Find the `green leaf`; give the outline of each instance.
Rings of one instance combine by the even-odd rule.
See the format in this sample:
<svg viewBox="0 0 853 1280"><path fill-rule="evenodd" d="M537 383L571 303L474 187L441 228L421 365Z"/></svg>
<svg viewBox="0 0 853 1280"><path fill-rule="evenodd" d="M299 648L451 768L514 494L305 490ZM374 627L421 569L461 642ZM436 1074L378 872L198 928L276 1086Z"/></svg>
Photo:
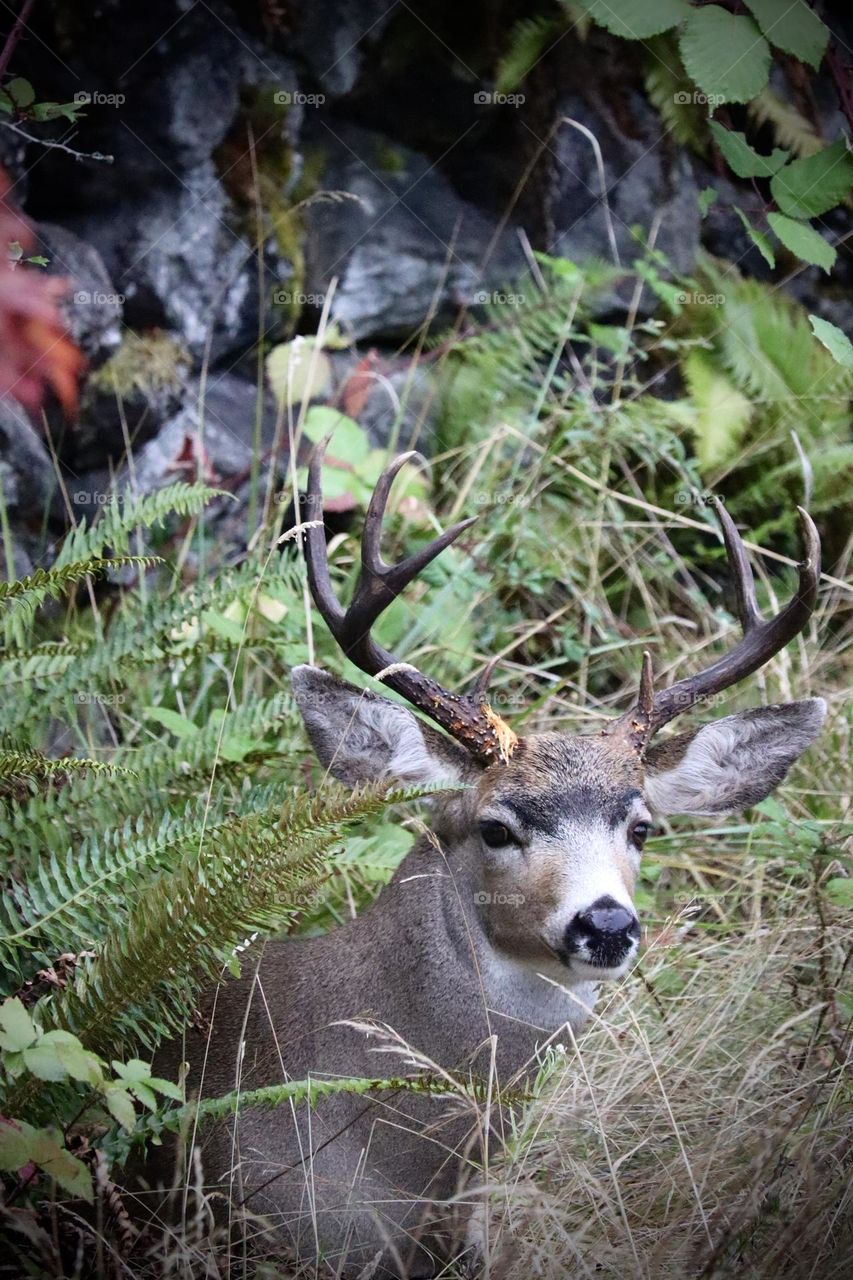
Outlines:
<svg viewBox="0 0 853 1280"><path fill-rule="evenodd" d="M35 1050L25 1051L25 1062L29 1053L41 1051L53 1053L57 1061L71 1078L96 1087L104 1077L99 1059L84 1047L76 1036L66 1031L58 1029L45 1033L39 1040Z"/></svg>
<svg viewBox="0 0 853 1280"><path fill-rule="evenodd" d="M331 382L332 370L328 357L318 346L314 338L298 337L291 341L274 347L267 357L266 368L268 381L275 396L281 406L297 406L306 400L317 398L324 394Z"/></svg>
<svg viewBox="0 0 853 1280"><path fill-rule="evenodd" d="M848 908L853 909L853 877L835 877L826 882L825 887L828 896L837 905Z"/></svg>
<svg viewBox="0 0 853 1280"><path fill-rule="evenodd" d="M704 219L712 206L716 201L718 197L718 191L713 187L709 186L700 191L697 198L700 212L700 216Z"/></svg>
<svg viewBox="0 0 853 1280"><path fill-rule="evenodd" d="M331 433L332 437L327 451L330 456L355 466L365 461L370 453L370 443L363 427L338 410L325 406L315 406L310 409L306 416L304 427L304 435L315 444Z"/></svg>
<svg viewBox="0 0 853 1280"><path fill-rule="evenodd" d="M40 1080L51 1082L57 1082L67 1079L68 1075L67 1069L58 1055L56 1046L48 1042L39 1041L36 1045L30 1047L23 1051L24 1062L29 1071Z"/></svg>
<svg viewBox="0 0 853 1280"><path fill-rule="evenodd" d="M125 1130L130 1131L136 1126L136 1112L131 1094L125 1089L118 1086L110 1086L104 1094L104 1100L108 1110L113 1117Z"/></svg>
<svg viewBox="0 0 853 1280"><path fill-rule="evenodd" d="M5 91L16 107L23 110L30 106L35 100L35 93L30 82L26 79L19 77L10 81L5 87Z"/></svg>
<svg viewBox="0 0 853 1280"><path fill-rule="evenodd" d="M817 338L830 353L836 362L846 369L853 370L853 344L845 333L837 326L813 314L809 314L809 319L814 333Z"/></svg>
<svg viewBox="0 0 853 1280"><path fill-rule="evenodd" d="M789 152L779 148L774 149L770 156L764 156L755 151L747 141L745 134L724 128L719 122L711 120L709 124L712 134L731 170L740 178L763 177L771 177L789 160Z"/></svg>
<svg viewBox="0 0 853 1280"><path fill-rule="evenodd" d="M37 1032L29 1012L17 996L4 1000L0 1008L0 1048L13 1052L18 1052L29 1047L36 1040Z"/></svg>
<svg viewBox="0 0 853 1280"><path fill-rule="evenodd" d="M25 1123L8 1120L4 1117L0 1117L0 1170L16 1172L32 1160L33 1128Z"/></svg>
<svg viewBox="0 0 853 1280"><path fill-rule="evenodd" d="M792 217L805 219L820 215L833 208L846 198L853 186L853 157L848 150L845 141L842 139L809 156L792 161L771 179L771 192L781 211Z"/></svg>
<svg viewBox="0 0 853 1280"><path fill-rule="evenodd" d="M715 4L692 11L680 35L679 45L686 70L692 79L705 94L712 110L724 102L749 102L758 95L767 84L771 62L771 50L751 17L732 15Z"/></svg>
<svg viewBox="0 0 853 1280"><path fill-rule="evenodd" d="M159 723L183 740L195 737L200 731L198 726L188 719L172 709L163 707L148 707L143 710L143 716L147 719Z"/></svg>
<svg viewBox="0 0 853 1280"><path fill-rule="evenodd" d="M768 238L765 234L753 227L745 213L738 206L734 206L735 210L746 230L747 234L754 245L758 248L765 260L771 268L775 268L775 254Z"/></svg>
<svg viewBox="0 0 853 1280"><path fill-rule="evenodd" d="M834 264L837 256L836 251L810 224L796 220L774 212L767 215L769 224L784 246L801 259L809 264L818 266L828 273Z"/></svg>
<svg viewBox="0 0 853 1280"><path fill-rule="evenodd" d="M598 24L617 36L627 39L643 39L662 33L681 23L690 14L690 7L686 0L580 0L580 5Z"/></svg>
<svg viewBox="0 0 853 1280"><path fill-rule="evenodd" d="M763 33L773 45L807 63L817 70L826 51L830 34L829 30L805 0L746 0L747 6L753 14Z"/></svg>
<svg viewBox="0 0 853 1280"><path fill-rule="evenodd" d="M30 1158L47 1174L51 1177L71 1196L78 1197L90 1202L93 1198L91 1176L86 1166L62 1147L50 1131L36 1129L33 1133L33 1144Z"/></svg>

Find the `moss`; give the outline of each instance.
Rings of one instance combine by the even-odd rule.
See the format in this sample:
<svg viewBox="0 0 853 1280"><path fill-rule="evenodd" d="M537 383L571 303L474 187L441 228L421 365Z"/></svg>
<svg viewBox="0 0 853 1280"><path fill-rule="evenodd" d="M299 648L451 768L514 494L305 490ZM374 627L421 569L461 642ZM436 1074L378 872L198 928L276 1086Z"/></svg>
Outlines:
<svg viewBox="0 0 853 1280"><path fill-rule="evenodd" d="M174 339L162 331L154 330L143 334L127 331L120 347L91 377L90 386L93 390L128 399L135 393L155 394L160 392L179 391L191 367L191 360L186 350Z"/></svg>

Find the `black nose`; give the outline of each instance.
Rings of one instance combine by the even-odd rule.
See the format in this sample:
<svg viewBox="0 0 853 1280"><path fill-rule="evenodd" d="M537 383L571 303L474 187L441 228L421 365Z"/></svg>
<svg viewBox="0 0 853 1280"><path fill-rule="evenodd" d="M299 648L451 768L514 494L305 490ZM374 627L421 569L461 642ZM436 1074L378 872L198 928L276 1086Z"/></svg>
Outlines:
<svg viewBox="0 0 853 1280"><path fill-rule="evenodd" d="M633 943L639 939L640 931L639 922L633 913L608 896L599 899L583 912L578 913L566 929L565 948L569 955L575 955L597 967L610 968L616 967L624 961Z"/></svg>

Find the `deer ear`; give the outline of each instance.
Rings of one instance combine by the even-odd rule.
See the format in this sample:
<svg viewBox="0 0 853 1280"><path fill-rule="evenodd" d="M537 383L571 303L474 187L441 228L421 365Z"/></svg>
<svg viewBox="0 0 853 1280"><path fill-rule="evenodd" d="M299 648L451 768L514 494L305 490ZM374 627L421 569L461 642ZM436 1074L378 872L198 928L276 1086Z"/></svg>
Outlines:
<svg viewBox="0 0 853 1280"><path fill-rule="evenodd" d="M652 746L646 753L645 795L652 808L663 814L717 815L741 810L762 801L784 778L791 765L817 737L825 717L826 705L822 698L758 708L720 719Z"/></svg>
<svg viewBox="0 0 853 1280"><path fill-rule="evenodd" d="M304 664L292 669L292 688L310 739L320 761L339 780L350 785L393 778L406 785L461 781L474 777L479 768L464 749L422 721L402 705L355 686L331 674Z"/></svg>

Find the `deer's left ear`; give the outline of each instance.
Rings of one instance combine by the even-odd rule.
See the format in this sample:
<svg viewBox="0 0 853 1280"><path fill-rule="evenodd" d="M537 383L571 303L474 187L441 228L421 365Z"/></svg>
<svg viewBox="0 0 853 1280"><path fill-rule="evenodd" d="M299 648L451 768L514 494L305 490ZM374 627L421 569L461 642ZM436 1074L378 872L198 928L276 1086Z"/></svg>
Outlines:
<svg viewBox="0 0 853 1280"><path fill-rule="evenodd" d="M791 703L761 707L720 719L651 746L645 756L646 774L645 795L652 808L663 814L717 815L741 810L762 801L784 778L791 765L817 737L826 714L826 702L817 698Z"/></svg>

